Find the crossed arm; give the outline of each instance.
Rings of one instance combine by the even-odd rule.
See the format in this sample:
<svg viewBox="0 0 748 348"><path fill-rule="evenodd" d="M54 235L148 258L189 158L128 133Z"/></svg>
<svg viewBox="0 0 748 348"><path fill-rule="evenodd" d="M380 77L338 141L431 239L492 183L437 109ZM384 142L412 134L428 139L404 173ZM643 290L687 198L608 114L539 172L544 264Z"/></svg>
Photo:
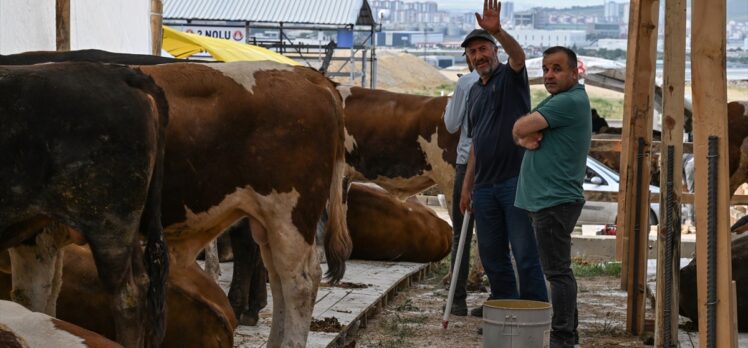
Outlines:
<svg viewBox="0 0 748 348"><path fill-rule="evenodd" d="M513 127L512 133L514 141L516 144L529 150L534 150L538 148L542 139L543 135L542 131L549 126L545 118L541 114L536 111L523 116L516 121Z"/></svg>

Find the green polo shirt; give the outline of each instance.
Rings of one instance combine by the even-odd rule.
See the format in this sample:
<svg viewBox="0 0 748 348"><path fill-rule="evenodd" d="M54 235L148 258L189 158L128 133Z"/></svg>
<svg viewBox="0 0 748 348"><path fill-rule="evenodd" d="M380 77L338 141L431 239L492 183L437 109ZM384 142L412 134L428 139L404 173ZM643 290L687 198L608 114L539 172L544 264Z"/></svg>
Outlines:
<svg viewBox="0 0 748 348"><path fill-rule="evenodd" d="M591 115L589 99L583 85L577 83L569 90L550 96L541 102L533 111L537 111L546 119L548 126L543 132L543 136L538 149L525 151L520 172L515 202L515 206L533 212L565 203L584 201L583 184L586 166L586 157L589 151L591 139Z"/></svg>

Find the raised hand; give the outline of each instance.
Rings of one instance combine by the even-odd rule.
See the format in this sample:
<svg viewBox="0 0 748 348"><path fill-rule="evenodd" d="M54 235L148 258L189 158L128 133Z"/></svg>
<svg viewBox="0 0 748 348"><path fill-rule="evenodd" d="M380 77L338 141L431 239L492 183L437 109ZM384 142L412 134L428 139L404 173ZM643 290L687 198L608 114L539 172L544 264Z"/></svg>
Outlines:
<svg viewBox="0 0 748 348"><path fill-rule="evenodd" d="M483 16L476 12L475 14L479 26L488 32L493 35L497 33L501 28L500 16L501 6L501 2L497 0L484 0Z"/></svg>

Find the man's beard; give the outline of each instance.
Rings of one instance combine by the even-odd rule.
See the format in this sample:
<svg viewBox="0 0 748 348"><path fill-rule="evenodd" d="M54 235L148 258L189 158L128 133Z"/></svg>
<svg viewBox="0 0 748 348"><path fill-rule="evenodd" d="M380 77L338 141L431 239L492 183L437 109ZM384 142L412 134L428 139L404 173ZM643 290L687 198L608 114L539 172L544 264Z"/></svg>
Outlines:
<svg viewBox="0 0 748 348"><path fill-rule="evenodd" d="M498 66L498 58L494 58L489 61L489 65L486 69L485 67L480 68L476 68L480 76L486 78L486 77L490 77L494 71Z"/></svg>

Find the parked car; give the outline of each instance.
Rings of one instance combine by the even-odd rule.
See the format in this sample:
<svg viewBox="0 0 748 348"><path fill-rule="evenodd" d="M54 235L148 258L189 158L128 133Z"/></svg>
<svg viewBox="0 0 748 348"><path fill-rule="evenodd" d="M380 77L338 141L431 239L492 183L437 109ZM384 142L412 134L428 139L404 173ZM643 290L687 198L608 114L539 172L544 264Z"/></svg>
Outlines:
<svg viewBox="0 0 748 348"><path fill-rule="evenodd" d="M613 170L590 156L587 156L587 167L583 188L587 194L591 191L610 192L618 192L620 179L619 174ZM579 225L593 225L616 224L618 202L607 202L588 199L583 208L577 223ZM659 203L651 203L649 217L650 225L656 225L659 220ZM657 186L649 185L649 189L650 193L659 193L659 189Z"/></svg>

